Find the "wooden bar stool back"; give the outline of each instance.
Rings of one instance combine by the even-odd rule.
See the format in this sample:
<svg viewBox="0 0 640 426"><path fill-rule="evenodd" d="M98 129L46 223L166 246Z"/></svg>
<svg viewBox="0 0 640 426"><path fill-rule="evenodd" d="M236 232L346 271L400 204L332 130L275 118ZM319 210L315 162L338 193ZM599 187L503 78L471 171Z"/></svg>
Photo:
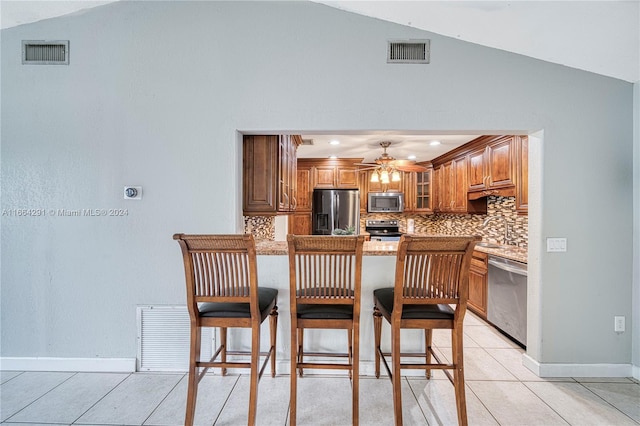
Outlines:
<svg viewBox="0 0 640 426"><path fill-rule="evenodd" d="M255 425L256 419L258 382L270 358L271 360L271 376L275 376L275 353L277 318L277 290L258 286L255 244L252 235L194 235L176 234L172 237L178 241L182 250L187 292L187 305L190 316L190 352L187 403L184 425L193 425L196 404L198 383L210 367L219 367L225 376L227 368L250 368L250 387L248 425ZM220 331L220 344L210 361L200 361L201 327L217 327ZM251 328L251 351L230 351L227 346L227 328ZM270 319L270 347L268 352L260 354L260 328L267 315ZM260 369L259 361L261 355L266 357ZM227 360L229 354L234 360ZM198 368L205 368L200 374Z"/></svg>
<svg viewBox="0 0 640 426"><path fill-rule="evenodd" d="M301 377L305 368L348 370L352 384L352 423L357 426L359 417L358 407L359 393L359 343L362 255L364 236L304 236L288 235L290 284L291 336L291 368L290 425L296 425L297 399L297 372ZM304 350L304 328L335 329L347 329L347 353L308 352Z"/></svg>
<svg viewBox="0 0 640 426"><path fill-rule="evenodd" d="M401 369L424 369L429 379L431 369L442 369L454 386L459 425L467 425L463 359L463 323L468 295L468 278L471 259L475 243L480 237L471 236L457 237L428 236L422 237L405 235L400 239L397 255L394 287L383 288L374 290L375 375L379 378L381 358L392 382L395 424L402 426ZM431 348L432 329L451 329L452 341L452 363L443 363ZM421 353L401 353L400 331L402 329L423 329L425 334L425 351ZM381 352L382 317L391 324L391 352ZM415 357L424 360L407 363L401 361ZM391 356L392 367L390 370L386 357ZM453 376L446 370L453 370Z"/></svg>

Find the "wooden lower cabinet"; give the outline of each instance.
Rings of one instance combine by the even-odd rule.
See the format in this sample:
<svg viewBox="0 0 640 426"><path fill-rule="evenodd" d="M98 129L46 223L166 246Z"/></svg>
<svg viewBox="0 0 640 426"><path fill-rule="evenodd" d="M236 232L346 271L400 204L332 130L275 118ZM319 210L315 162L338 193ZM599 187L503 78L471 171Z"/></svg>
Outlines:
<svg viewBox="0 0 640 426"><path fill-rule="evenodd" d="M487 310L487 283L488 269L487 262L488 256L487 254L476 250L473 254L469 276L469 290L468 305L469 309L486 320Z"/></svg>
<svg viewBox="0 0 640 426"><path fill-rule="evenodd" d="M310 235L312 232L312 212L308 211L310 212L296 213L289 216L288 221L288 233L292 234L301 235Z"/></svg>

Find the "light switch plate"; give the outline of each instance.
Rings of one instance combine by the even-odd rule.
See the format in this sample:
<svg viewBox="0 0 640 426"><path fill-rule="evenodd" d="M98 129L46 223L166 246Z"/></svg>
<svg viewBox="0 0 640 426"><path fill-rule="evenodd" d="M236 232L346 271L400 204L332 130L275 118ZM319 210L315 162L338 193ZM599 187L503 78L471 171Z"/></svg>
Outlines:
<svg viewBox="0 0 640 426"><path fill-rule="evenodd" d="M566 252L567 250L567 239L565 238L548 238L546 239L547 243L547 252Z"/></svg>

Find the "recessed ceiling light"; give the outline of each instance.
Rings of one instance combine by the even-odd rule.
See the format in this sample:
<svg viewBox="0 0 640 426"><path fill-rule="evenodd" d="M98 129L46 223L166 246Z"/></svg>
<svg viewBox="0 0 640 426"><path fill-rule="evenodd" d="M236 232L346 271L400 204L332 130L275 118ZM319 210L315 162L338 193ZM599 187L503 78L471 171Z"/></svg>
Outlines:
<svg viewBox="0 0 640 426"><path fill-rule="evenodd" d="M410 160L415 160L417 158L416 155L409 155L407 158Z"/></svg>
<svg viewBox="0 0 640 426"><path fill-rule="evenodd" d="M332 159L337 159L337 156L335 155L331 155L327 158Z"/></svg>
<svg viewBox="0 0 640 426"><path fill-rule="evenodd" d="M437 140L434 140L430 142L430 145L433 146L437 146L441 144L441 142Z"/></svg>
<svg viewBox="0 0 640 426"><path fill-rule="evenodd" d="M340 141L336 140L332 140L328 143L331 145L339 145L340 143Z"/></svg>

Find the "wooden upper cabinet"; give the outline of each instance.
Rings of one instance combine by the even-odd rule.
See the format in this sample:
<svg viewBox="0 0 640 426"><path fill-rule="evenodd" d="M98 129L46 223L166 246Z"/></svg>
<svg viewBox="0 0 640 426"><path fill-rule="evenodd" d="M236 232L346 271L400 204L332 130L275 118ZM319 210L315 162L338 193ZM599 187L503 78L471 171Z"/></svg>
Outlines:
<svg viewBox="0 0 640 426"><path fill-rule="evenodd" d="M405 199L405 211L409 212L424 213L432 213L435 207L433 189L433 170L429 163L425 172L407 172L403 173L405 183L404 187Z"/></svg>
<svg viewBox="0 0 640 426"><path fill-rule="evenodd" d="M468 155L468 192L481 191L488 191L509 188L514 189L516 180L516 136L500 136L486 141L486 145L470 152ZM502 195L515 195L508 192L503 192Z"/></svg>
<svg viewBox="0 0 640 426"><path fill-rule="evenodd" d="M244 135L243 140L243 215L268 215L288 213L295 211L297 178L296 167L296 138L286 135Z"/></svg>
<svg viewBox="0 0 640 426"><path fill-rule="evenodd" d="M296 198L297 200L296 211L311 211L311 195L313 190L312 175L312 170L310 166L304 167L298 166L297 171L297 185Z"/></svg>
<svg viewBox="0 0 640 426"><path fill-rule="evenodd" d="M316 164L313 168L314 178L314 188L358 188L359 184L359 180L358 167L354 164L362 159L316 160Z"/></svg>
<svg viewBox="0 0 640 426"><path fill-rule="evenodd" d="M318 166L314 168L314 188L334 188L336 179L336 171L335 166Z"/></svg>
<svg viewBox="0 0 640 426"><path fill-rule="evenodd" d="M529 141L527 136L518 136L516 145L517 147L517 171L516 194L515 198L516 200L516 210L518 214L524 215L528 214L528 164L529 160L528 156L529 148Z"/></svg>
<svg viewBox="0 0 640 426"><path fill-rule="evenodd" d="M467 213L467 158L463 157L452 161L451 171L452 175L451 182L452 185L451 190L451 209L450 211L458 213Z"/></svg>

